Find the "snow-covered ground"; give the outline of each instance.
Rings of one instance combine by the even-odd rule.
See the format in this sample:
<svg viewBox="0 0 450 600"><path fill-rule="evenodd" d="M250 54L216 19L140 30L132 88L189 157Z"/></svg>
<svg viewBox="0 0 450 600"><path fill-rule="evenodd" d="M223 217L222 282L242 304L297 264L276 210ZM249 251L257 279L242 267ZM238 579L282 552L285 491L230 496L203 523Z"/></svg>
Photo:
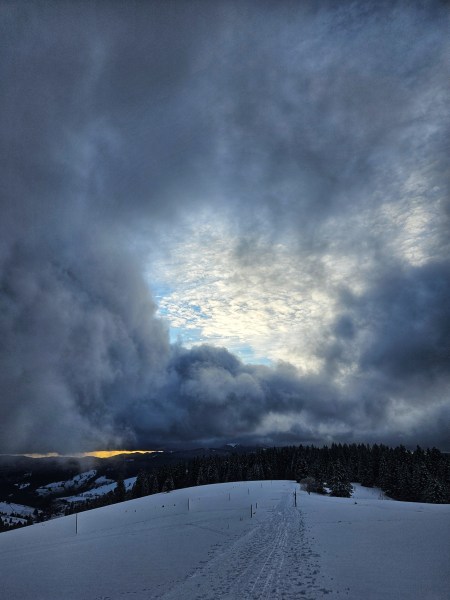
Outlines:
<svg viewBox="0 0 450 600"><path fill-rule="evenodd" d="M159 494L50 521L0 535L0 575L2 598L9 600L122 600L126 598L174 600L320 599L381 600L447 600L450 587L450 545L449 540L450 506L404 503L381 499L379 491L356 487L353 499L323 497L298 491L298 485L283 480L210 485ZM294 506L293 490L297 490L297 507Z"/></svg>
<svg viewBox="0 0 450 600"><path fill-rule="evenodd" d="M5 502L0 502L0 518L2 518L3 523L7 525L15 525L19 524L23 525L27 524L27 517L31 516L35 509L32 507L20 504Z"/></svg>
<svg viewBox="0 0 450 600"><path fill-rule="evenodd" d="M5 502L0 502L0 514L5 515L18 514L25 517L32 515L35 509L32 507L25 505L13 503Z"/></svg>
<svg viewBox="0 0 450 600"><path fill-rule="evenodd" d="M97 471L93 469L77 475L71 479L66 481L53 482L41 487L36 489L36 493L42 496L47 495L51 493L60 493L69 490L78 489L88 484L96 475Z"/></svg>
<svg viewBox="0 0 450 600"><path fill-rule="evenodd" d="M21 483L19 484L15 483L17 484L13 484L21 490L25 489L29 487L30 487L30 483Z"/></svg>
<svg viewBox="0 0 450 600"><path fill-rule="evenodd" d="M82 493L75 495L61 498L60 500L73 503L85 501L89 499L94 499L113 491L114 491L118 483L105 477L99 477L94 483L95 487ZM124 480L125 490L130 492L137 478L138 477L132 477Z"/></svg>
<svg viewBox="0 0 450 600"><path fill-rule="evenodd" d="M389 600L449 600L450 593L450 505L441 505L401 502L385 499L380 490L366 488L354 483L354 497L349 499L302 495L300 506L304 515L306 528L314 543L315 550L320 556L321 571L332 583L333 594L327 598L338 598Z"/></svg>

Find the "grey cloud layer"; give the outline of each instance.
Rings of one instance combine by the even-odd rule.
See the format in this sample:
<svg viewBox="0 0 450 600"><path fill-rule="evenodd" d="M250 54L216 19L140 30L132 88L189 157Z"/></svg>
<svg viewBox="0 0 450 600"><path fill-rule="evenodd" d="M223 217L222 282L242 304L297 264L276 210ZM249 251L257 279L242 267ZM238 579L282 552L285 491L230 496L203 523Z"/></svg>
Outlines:
<svg viewBox="0 0 450 600"><path fill-rule="evenodd" d="M406 3L280 3L275 6L247 3L47 4L1 3L1 101L0 337L1 451L69 451L121 444L156 445L218 442L224 440L279 442L364 439L445 445L449 412L450 365L448 147L448 12L440 2ZM319 372L300 374L286 363L273 368L243 364L227 351L205 346L189 350L169 345L166 325L159 319L144 276L153 254L167 247L205 210L233 229L237 242L232 254L237 268L259 268L276 243L287 240L300 277L309 277L333 300L334 319L319 326L310 352L321 363ZM352 265L349 277L336 268L338 261Z"/></svg>

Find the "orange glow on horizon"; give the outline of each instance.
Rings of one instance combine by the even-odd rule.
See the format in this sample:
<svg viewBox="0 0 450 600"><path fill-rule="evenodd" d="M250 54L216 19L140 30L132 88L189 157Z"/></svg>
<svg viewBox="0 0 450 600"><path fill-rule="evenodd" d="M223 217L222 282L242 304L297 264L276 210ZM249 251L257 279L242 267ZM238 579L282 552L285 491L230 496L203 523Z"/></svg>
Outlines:
<svg viewBox="0 0 450 600"><path fill-rule="evenodd" d="M123 454L141 454L162 453L162 450L101 450L97 451L85 452L69 454L60 454L56 452L44 453L32 453L18 454L14 456L23 456L31 458L81 458L85 457L108 458Z"/></svg>
<svg viewBox="0 0 450 600"><path fill-rule="evenodd" d="M163 452L160 450L110 450L112 451L106 450L100 450L98 451L89 452L85 453L82 453L81 456L92 456L98 458L108 458L122 454L136 454L134 453L143 454L148 454L158 452Z"/></svg>

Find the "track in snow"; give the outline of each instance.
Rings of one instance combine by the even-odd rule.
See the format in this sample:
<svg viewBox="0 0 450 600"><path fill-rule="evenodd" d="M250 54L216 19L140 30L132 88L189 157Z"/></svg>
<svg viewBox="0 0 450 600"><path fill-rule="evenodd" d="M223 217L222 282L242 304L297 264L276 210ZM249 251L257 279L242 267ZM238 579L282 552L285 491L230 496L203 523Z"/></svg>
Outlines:
<svg viewBox="0 0 450 600"><path fill-rule="evenodd" d="M234 543L226 542L217 544L211 554L210 560L191 574L185 581L177 585L167 593L156 597L165 600L193 599L198 600L215 600L219 598L225 600L287 600L303 598L307 600L316 600L327 595L330 591L320 584L318 556L312 549L300 509L293 506L292 496L287 494L272 511L272 515Z"/></svg>

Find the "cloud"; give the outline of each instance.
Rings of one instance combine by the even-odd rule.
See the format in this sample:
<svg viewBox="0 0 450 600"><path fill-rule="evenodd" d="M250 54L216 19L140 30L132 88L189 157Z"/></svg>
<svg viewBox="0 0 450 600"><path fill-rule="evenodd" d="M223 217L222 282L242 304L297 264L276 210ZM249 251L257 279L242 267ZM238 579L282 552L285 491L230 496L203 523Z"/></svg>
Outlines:
<svg viewBox="0 0 450 600"><path fill-rule="evenodd" d="M183 341L189 345L202 341L222 345L239 354L249 346L252 350L252 360L257 362L269 357L274 363L280 360L289 361L306 370L320 368L313 353L318 329L333 317L334 297L324 289L325 266L318 264L317 257L301 261L289 242L272 244L266 235L244 236L235 233L228 226L204 216L204 220L197 219L185 233L185 238L172 246L162 257L156 258L149 269L149 283L164 291L158 297L159 311L176 331L181 330ZM168 292L171 282L176 282L176 287Z"/></svg>
<svg viewBox="0 0 450 600"><path fill-rule="evenodd" d="M360 300L361 305L355 309L364 313L372 322L373 337L363 353L361 361L364 367L381 370L395 378L404 380L422 378L431 380L450 375L449 357L450 321L450 310L445 300L450 292L450 272L448 263L434 261L425 265L383 274L383 278L373 291ZM374 315L375 310L381 314L381 318Z"/></svg>
<svg viewBox="0 0 450 600"><path fill-rule="evenodd" d="M448 407L449 273L448 135L447 16L442 3L315 3L260 5L227 2L178 4L153 2L103 5L4 4L0 67L6 92L1 99L0 338L1 441L3 451L84 451L103 446L196 444L235 440L268 443L344 440L445 444ZM182 333L186 347L170 343L169 328ZM270 360L272 367L241 362L243 357L254 362Z"/></svg>

